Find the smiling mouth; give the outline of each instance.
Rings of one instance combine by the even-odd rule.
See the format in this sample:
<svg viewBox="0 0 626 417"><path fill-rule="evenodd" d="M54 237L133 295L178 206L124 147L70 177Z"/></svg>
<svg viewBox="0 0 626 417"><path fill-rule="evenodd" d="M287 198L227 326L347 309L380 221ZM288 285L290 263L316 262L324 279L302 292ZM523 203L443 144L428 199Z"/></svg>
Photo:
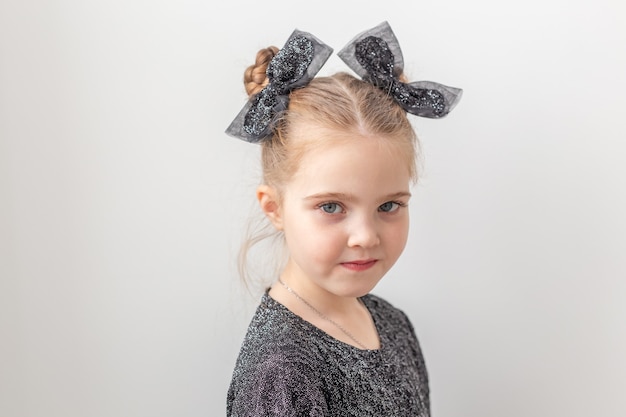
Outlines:
<svg viewBox="0 0 626 417"><path fill-rule="evenodd" d="M367 260L361 260L346 262L341 263L342 266L347 269L355 271L363 271L368 269L375 265L378 261L379 260L373 259L369 259Z"/></svg>

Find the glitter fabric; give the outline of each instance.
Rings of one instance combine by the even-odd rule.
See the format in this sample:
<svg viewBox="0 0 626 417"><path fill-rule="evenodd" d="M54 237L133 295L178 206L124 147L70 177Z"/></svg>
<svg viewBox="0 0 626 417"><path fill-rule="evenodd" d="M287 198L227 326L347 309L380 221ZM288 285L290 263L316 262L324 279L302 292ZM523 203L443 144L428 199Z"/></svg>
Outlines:
<svg viewBox="0 0 626 417"><path fill-rule="evenodd" d="M244 120L243 128L248 134L260 136L269 128L274 112L284 109L276 107L278 103L277 96L289 93L291 85L303 77L313 58L313 43L304 36L297 36L290 39L283 49L279 51L269 64L266 72L270 82L260 93L255 96L253 103Z"/></svg>
<svg viewBox="0 0 626 417"><path fill-rule="evenodd" d="M431 118L441 117L444 113L446 108L443 94L433 89L417 89L401 82L394 74L394 58L385 41L377 37L369 36L355 44L355 56L357 60L366 70L368 74L365 80L390 93L407 111Z"/></svg>
<svg viewBox="0 0 626 417"><path fill-rule="evenodd" d="M289 93L295 89L308 84L331 54L333 50L310 34L299 30L295 30L284 46L272 59L269 64L266 72L269 82L261 91L252 98L227 129L226 133L250 142L257 142L271 135L274 121L288 107Z"/></svg>
<svg viewBox="0 0 626 417"><path fill-rule="evenodd" d="M412 326L405 314L377 296L369 295L361 298L371 314L379 334L381 348L377 350L362 350L337 340L293 313L265 293L250 325L237 360L227 398L227 416L232 417L279 416L301 416L366 417L370 416L425 417L430 415L428 378L422 354Z"/></svg>
<svg viewBox="0 0 626 417"><path fill-rule="evenodd" d="M400 81L399 76L403 70L403 60L401 50L393 32L387 22L383 22L382 24L359 35L338 53L341 59L366 81L371 83L385 91L406 111L417 116L432 118L439 118L448 114L458 102L462 94L462 90L427 81L408 83Z"/></svg>

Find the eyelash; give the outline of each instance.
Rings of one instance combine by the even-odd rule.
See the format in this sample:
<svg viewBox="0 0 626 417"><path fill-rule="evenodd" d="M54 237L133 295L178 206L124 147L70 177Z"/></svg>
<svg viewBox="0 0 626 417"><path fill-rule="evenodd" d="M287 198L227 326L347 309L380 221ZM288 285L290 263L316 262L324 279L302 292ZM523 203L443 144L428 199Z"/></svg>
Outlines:
<svg viewBox="0 0 626 417"><path fill-rule="evenodd" d="M324 206L335 205L340 208L341 208L342 212L345 210L343 206L339 203L338 202L328 201L330 202L325 202L318 205L317 208L321 210L324 214L332 215L335 214L339 214L334 212L329 212L325 210L324 211Z"/></svg>
<svg viewBox="0 0 626 417"><path fill-rule="evenodd" d="M345 211L345 209L340 203L332 201L319 204L316 208L322 210L325 214L332 215L339 214ZM388 213L392 213L398 210L400 208L408 206L406 203L399 201L389 201L382 204L378 207L378 212ZM328 206L331 205L335 205L339 208L341 208L341 212L337 213L338 212L329 212L324 210L324 206ZM380 210L382 206L389 203L394 204L397 206L395 209L387 211Z"/></svg>
<svg viewBox="0 0 626 417"><path fill-rule="evenodd" d="M386 213L392 213L398 210L399 208L406 207L407 204L400 201L389 201L384 203L378 207L379 211ZM383 211L379 209L384 205L388 204L390 204L388 203L395 204L397 207L395 209L388 211Z"/></svg>

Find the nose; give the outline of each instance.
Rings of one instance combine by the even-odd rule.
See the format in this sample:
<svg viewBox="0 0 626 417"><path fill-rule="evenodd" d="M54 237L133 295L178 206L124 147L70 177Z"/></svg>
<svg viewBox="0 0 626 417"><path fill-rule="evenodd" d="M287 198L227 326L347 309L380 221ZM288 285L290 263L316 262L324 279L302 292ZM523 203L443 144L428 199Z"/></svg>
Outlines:
<svg viewBox="0 0 626 417"><path fill-rule="evenodd" d="M352 223L351 221L348 237L348 247L358 247L369 248L374 247L380 244L380 239L378 227L376 220L365 216L356 217Z"/></svg>

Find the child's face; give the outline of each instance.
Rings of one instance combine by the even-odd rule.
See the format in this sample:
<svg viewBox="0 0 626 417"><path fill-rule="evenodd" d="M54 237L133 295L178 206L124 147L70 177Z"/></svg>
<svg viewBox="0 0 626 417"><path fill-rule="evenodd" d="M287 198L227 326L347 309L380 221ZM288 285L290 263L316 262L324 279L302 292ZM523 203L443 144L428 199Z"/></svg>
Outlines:
<svg viewBox="0 0 626 417"><path fill-rule="evenodd" d="M280 227L284 232L290 257L283 276L303 291L347 297L361 296L371 291L396 261L405 247L409 224L408 206L410 179L409 170L399 152L379 138L355 137L313 150L305 155L296 174L284 187L280 215Z"/></svg>

